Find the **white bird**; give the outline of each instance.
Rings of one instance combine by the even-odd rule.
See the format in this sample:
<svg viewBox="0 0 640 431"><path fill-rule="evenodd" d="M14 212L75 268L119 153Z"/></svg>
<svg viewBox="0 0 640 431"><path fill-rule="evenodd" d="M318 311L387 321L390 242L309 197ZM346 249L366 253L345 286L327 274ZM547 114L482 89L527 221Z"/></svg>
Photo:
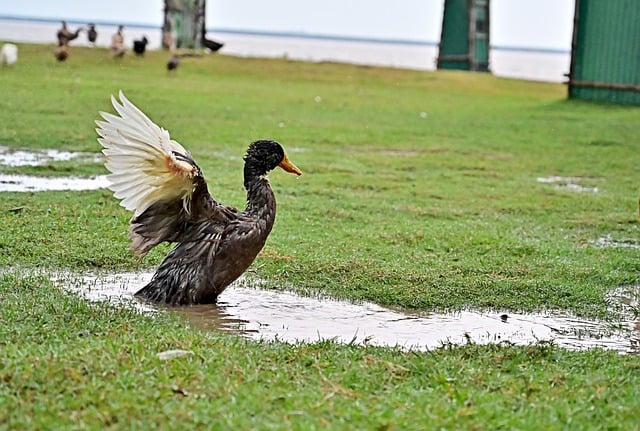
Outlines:
<svg viewBox="0 0 640 431"><path fill-rule="evenodd" d="M18 48L16 45L9 43L5 43L2 47L0 54L0 62L1 64L10 66L16 63L18 59Z"/></svg>

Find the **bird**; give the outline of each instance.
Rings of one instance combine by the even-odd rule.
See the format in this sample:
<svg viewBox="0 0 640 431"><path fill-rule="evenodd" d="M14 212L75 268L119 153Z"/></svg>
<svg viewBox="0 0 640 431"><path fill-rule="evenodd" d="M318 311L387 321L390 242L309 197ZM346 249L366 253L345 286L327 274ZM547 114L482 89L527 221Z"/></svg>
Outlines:
<svg viewBox="0 0 640 431"><path fill-rule="evenodd" d="M141 40L134 40L133 44L133 48L134 52L138 55L144 55L146 48L147 43L148 45L148 40L145 35Z"/></svg>
<svg viewBox="0 0 640 431"><path fill-rule="evenodd" d="M87 37L89 42L93 44L95 44L98 35L95 26L95 24L91 23L88 24Z"/></svg>
<svg viewBox="0 0 640 431"><path fill-rule="evenodd" d="M66 22L62 21L62 27L57 33L58 42L58 46L68 45L70 41L76 39L79 35L79 33L84 29L78 28L74 33L68 30Z"/></svg>
<svg viewBox="0 0 640 431"><path fill-rule="evenodd" d="M124 41L124 37L123 32L124 26L119 25L116 33L112 36L110 48L111 53L114 58L121 58L125 55Z"/></svg>
<svg viewBox="0 0 640 431"><path fill-rule="evenodd" d="M133 212L129 227L130 247L135 254L142 257L161 242L176 243L155 272L150 282L134 294L142 300L171 305L215 303L220 293L249 267L263 247L272 229L276 214L276 199L267 177L268 172L278 167L290 173L301 175L302 171L290 160L280 144L272 140L256 140L249 145L244 158L244 184L247 194L247 204L244 210L221 204L213 198L200 168L190 153L178 142L170 138L169 132L156 124L120 92L117 99L111 95L111 102L117 114L100 112L102 119L96 121L99 142L103 148L110 187L122 206Z"/></svg>
<svg viewBox="0 0 640 431"><path fill-rule="evenodd" d="M69 54L69 52L68 45L64 44L59 46L54 49L54 54L55 58L59 61L64 61L68 58Z"/></svg>
<svg viewBox="0 0 640 431"><path fill-rule="evenodd" d="M180 63L179 58L178 56L174 55L167 61L167 65L166 65L168 72L173 71L177 69Z"/></svg>
<svg viewBox="0 0 640 431"><path fill-rule="evenodd" d="M14 65L18 59L18 47L15 45L10 43L6 43L2 45L0 53L0 64L8 66Z"/></svg>
<svg viewBox="0 0 640 431"><path fill-rule="evenodd" d="M218 42L208 39L203 36L201 39L202 45L207 49L212 52L216 52L221 49L224 45L223 43Z"/></svg>

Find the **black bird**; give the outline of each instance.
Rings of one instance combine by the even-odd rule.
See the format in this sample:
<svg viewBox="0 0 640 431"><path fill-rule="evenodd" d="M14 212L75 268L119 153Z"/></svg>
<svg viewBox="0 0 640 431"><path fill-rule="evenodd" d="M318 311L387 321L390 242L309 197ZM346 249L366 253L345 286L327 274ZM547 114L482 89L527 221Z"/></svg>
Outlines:
<svg viewBox="0 0 640 431"><path fill-rule="evenodd" d="M136 54L141 56L145 54L147 43L148 45L148 40L145 35L141 40L134 40L133 45L133 49Z"/></svg>
<svg viewBox="0 0 640 431"><path fill-rule="evenodd" d="M95 28L95 24L89 22L88 27L87 33L88 41L94 45L97 39L97 32Z"/></svg>
<svg viewBox="0 0 640 431"><path fill-rule="evenodd" d="M167 70L170 71L176 70L180 64L179 57L175 55L174 55L168 60L167 65Z"/></svg>
<svg viewBox="0 0 640 431"><path fill-rule="evenodd" d="M132 240L131 249L137 254L143 256L156 245L163 242L177 243L162 262L149 283L135 294L139 297L162 303L178 305L216 302L218 295L247 269L263 247L274 223L276 212L276 202L266 174L277 167L298 175L302 173L288 158L280 144L270 140L259 140L250 144L244 159L244 186L247 191L247 207L243 210L220 204L210 194L202 172L190 154L178 142L171 140L168 132L155 124L120 92L120 103L112 96L113 106L119 115L100 113L105 121L97 121L98 142L104 147L105 166L111 173L108 177L115 197L121 199L121 205L135 213L130 223L129 235Z"/></svg>
<svg viewBox="0 0 640 431"><path fill-rule="evenodd" d="M201 42L203 46L213 52L215 52L221 49L224 45L225 44L221 43L202 37Z"/></svg>

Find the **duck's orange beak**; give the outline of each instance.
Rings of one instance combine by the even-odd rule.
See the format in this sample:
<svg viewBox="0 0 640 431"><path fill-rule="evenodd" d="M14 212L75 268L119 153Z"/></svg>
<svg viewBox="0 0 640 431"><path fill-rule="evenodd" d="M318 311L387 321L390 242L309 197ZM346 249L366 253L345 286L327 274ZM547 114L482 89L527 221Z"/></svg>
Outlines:
<svg viewBox="0 0 640 431"><path fill-rule="evenodd" d="M287 155L285 154L283 158L283 159L278 166L280 167L287 172L296 174L297 175L301 175L302 171L294 164L290 161Z"/></svg>

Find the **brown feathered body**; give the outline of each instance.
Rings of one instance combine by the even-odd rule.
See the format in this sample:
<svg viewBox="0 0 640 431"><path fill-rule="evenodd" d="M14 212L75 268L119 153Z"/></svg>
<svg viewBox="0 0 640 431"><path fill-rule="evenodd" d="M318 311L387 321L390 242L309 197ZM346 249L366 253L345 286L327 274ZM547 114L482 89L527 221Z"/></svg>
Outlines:
<svg viewBox="0 0 640 431"><path fill-rule="evenodd" d="M74 33L68 30L66 22L62 21L62 27L57 33L58 42L58 46L63 46L68 45L69 42L77 38L81 32L82 28L78 28Z"/></svg>
<svg viewBox="0 0 640 431"><path fill-rule="evenodd" d="M162 204L153 206L131 222L130 234L134 243L144 249L157 242L169 241L178 243L160 265L149 284L136 294L152 301L173 304L213 303L220 293L249 267L263 247L275 221L276 207L275 199L267 180L263 179L253 184L249 199L252 204L242 211L216 203L208 193L204 184L196 189L191 207L193 212L189 215L181 208L169 208ZM167 214L178 214L173 217L167 217Z"/></svg>
<svg viewBox="0 0 640 431"><path fill-rule="evenodd" d="M64 61L68 58L69 54L69 50L68 45L63 45L56 47L54 50L54 54L55 58L59 61Z"/></svg>
<svg viewBox="0 0 640 431"><path fill-rule="evenodd" d="M178 305L215 302L219 294L249 267L263 247L274 223L276 212L276 201L266 176L267 172L279 166L289 172L301 175L300 170L289 161L282 148L277 142L264 140L252 142L247 151L244 169L244 184L247 191L247 207L242 211L216 202L210 194L201 170L188 152L178 142L170 140L168 133L153 123L121 94L122 105L113 100L114 106L121 116L102 113L106 121L98 121L99 141L103 147L112 188L124 207L134 211L129 231L134 252L142 256L158 244L168 242L176 244L157 269L151 281L135 295L156 302Z"/></svg>

